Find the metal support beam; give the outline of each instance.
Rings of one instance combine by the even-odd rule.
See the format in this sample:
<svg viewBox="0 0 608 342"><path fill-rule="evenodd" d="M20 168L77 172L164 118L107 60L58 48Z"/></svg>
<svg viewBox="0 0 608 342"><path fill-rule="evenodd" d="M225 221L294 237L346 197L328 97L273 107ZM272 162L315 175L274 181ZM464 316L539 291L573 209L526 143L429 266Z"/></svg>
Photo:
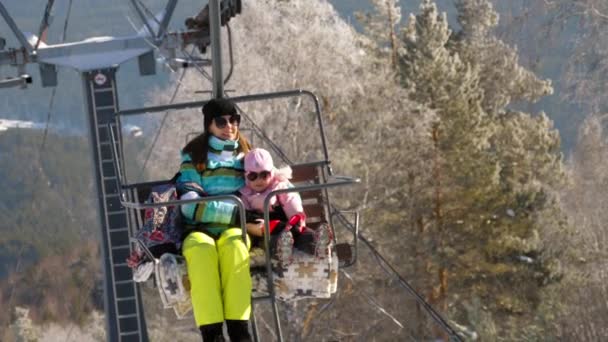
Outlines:
<svg viewBox="0 0 608 342"><path fill-rule="evenodd" d="M137 36L111 38L97 37L81 41L62 44L49 45L37 50L36 55L30 56L22 49L11 49L7 51L0 51L0 64L21 64L37 62L69 67L82 71L95 70L120 64L154 50L150 45L149 38ZM206 31L188 31L184 32L166 34L163 40L158 43L160 48L165 51L170 51L189 44L206 44L210 41Z"/></svg>
<svg viewBox="0 0 608 342"><path fill-rule="evenodd" d="M159 29L158 27L157 39L161 39L162 37L165 33L173 13L176 6L177 0L169 0L165 8L164 15L160 24Z"/></svg>
<svg viewBox="0 0 608 342"><path fill-rule="evenodd" d="M0 1L0 13L3 17L21 44L23 48L27 50L28 54L32 54L34 51L33 47L28 41L22 32L18 27L2 3Z"/></svg>
<svg viewBox="0 0 608 342"><path fill-rule="evenodd" d="M131 3L136 12L142 21L148 32L151 37L155 37L155 34L150 25L146 17L140 8L136 0L131 0Z"/></svg>
<svg viewBox="0 0 608 342"><path fill-rule="evenodd" d="M223 84L222 62L221 45L221 26L220 7L219 0L209 0L209 15L211 44L213 88L213 98L222 98L224 93Z"/></svg>
<svg viewBox="0 0 608 342"><path fill-rule="evenodd" d="M116 69L109 68L82 73L86 108L89 114L90 135L96 182L102 231L101 236L104 278L106 329L107 341L132 342L141 342L148 341L144 312L139 288L132 278L132 271L126 264L126 258L130 255L129 224L127 210L120 204L120 191L118 183L117 164L123 160L121 144L120 130L115 113L118 109L118 100L115 74ZM113 150L120 152L118 158L113 158Z"/></svg>
<svg viewBox="0 0 608 342"><path fill-rule="evenodd" d="M0 88L4 88L17 87L25 88L28 84L32 83L32 79L29 75L25 74L26 75L22 75L19 77L9 78L1 80L0 81Z"/></svg>
<svg viewBox="0 0 608 342"><path fill-rule="evenodd" d="M51 64L39 63L40 76L41 78L41 83L43 87L53 87L57 86L57 73L56 66Z"/></svg>

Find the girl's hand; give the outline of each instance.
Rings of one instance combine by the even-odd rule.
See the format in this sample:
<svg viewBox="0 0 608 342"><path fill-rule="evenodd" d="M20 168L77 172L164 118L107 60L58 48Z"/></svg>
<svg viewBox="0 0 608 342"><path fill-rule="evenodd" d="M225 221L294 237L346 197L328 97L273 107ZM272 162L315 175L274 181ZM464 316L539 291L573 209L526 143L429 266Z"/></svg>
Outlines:
<svg viewBox="0 0 608 342"><path fill-rule="evenodd" d="M287 230L294 228L299 232L301 233L303 230L305 226L305 220L306 216L302 213L298 213L290 218L287 224L286 229Z"/></svg>

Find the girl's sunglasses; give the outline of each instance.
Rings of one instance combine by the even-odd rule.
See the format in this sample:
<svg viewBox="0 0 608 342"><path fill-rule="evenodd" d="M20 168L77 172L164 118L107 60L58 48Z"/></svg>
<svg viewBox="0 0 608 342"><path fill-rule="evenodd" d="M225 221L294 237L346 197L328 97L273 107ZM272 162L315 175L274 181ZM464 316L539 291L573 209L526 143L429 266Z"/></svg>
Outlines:
<svg viewBox="0 0 608 342"><path fill-rule="evenodd" d="M215 123L218 128L221 129L225 128L227 126L228 122L234 126L239 126L241 118L242 117L238 114L233 114L227 119L221 116L217 117L214 118Z"/></svg>
<svg viewBox="0 0 608 342"><path fill-rule="evenodd" d="M248 172L246 176L248 180L253 182L254 181L259 178L262 179L267 179L271 174L271 172L269 171L262 171L258 173L254 172Z"/></svg>

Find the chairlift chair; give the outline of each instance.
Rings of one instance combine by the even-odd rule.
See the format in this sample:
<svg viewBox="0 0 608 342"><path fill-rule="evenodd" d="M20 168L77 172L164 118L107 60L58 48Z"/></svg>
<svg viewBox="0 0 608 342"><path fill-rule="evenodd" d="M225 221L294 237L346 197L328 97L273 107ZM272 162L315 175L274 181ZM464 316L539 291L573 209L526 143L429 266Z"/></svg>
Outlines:
<svg viewBox="0 0 608 342"><path fill-rule="evenodd" d="M352 266L356 260L359 216L357 212L342 212L331 205L328 189L350 185L360 182L357 178L333 175L327 149L325 134L318 98L311 92L303 90L288 91L249 95L231 98L235 103L301 96L309 96L314 102L325 160L292 165L294 188L272 191L266 199L264 216L265 226L263 259L260 263L260 250L252 250L252 258L253 303L264 300L271 301L276 331L279 341L283 340L278 312L277 299L290 300L305 298L329 298L336 290L338 268ZM327 260L321 261L324 265L315 265L304 255L295 255L295 261L286 269L281 269L273 264L269 250L269 215L268 202L271 197L283 192L299 192L303 200L304 210L307 214L307 226L314 229L323 223L328 223L333 230L334 242L332 252ZM244 240L246 234L244 208L240 199L234 195L213 196L191 200L182 200L159 203L145 203L153 187L170 184L173 180L163 180L129 184L124 179L124 170L120 169L122 164L121 152L113 148L112 155L117 164L118 186L121 191L120 203L129 210L129 233L132 238L143 225L145 209L173 205L216 200L233 200L241 210L241 218ZM208 101L191 102L120 111L116 113L116 122L112 125L120 127L121 117L168 110L172 109L199 108ZM326 273L326 283L320 285L321 289L314 288L316 280L308 281L312 288L299 288L302 278L311 276L297 271L305 263L307 268L318 266ZM338 215L343 220L346 214L354 214L354 223L349 223L353 244L346 242L340 242L340 235L336 235L334 219ZM156 281L162 272L160 260L154 260L156 265ZM254 316L251 324L255 341L259 340ZM109 131L116 142L118 130L109 127ZM178 257L168 261L178 264ZM174 307L179 318L181 310ZM282 290L277 292L278 284Z"/></svg>

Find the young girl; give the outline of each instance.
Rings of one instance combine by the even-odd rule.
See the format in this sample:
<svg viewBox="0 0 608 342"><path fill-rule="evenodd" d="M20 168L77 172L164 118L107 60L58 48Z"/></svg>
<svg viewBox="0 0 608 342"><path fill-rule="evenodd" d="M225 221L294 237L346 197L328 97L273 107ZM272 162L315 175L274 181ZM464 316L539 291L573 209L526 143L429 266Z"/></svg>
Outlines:
<svg viewBox="0 0 608 342"><path fill-rule="evenodd" d="M292 253L293 247L322 259L327 255L332 236L331 230L327 224L322 224L315 232L305 226L306 215L303 210L301 198L297 192L289 192L276 195L269 200L270 212L270 220L269 225L271 236L271 251L277 258L283 267L288 266L292 261ZM256 148L246 154L244 161L246 185L239 190L245 207L249 212L247 221L258 221L262 219L264 200L269 193L276 190L290 188L294 186L289 182L292 172L288 166L280 169L274 167L272 158L267 150ZM259 237L263 236L263 226L247 230L251 235Z"/></svg>

